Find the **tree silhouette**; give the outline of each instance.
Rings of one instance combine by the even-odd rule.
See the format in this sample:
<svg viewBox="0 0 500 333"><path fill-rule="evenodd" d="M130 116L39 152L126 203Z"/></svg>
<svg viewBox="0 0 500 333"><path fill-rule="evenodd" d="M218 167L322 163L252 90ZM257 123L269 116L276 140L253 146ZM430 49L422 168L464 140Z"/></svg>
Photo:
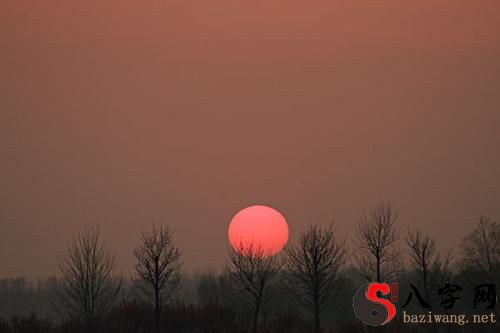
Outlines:
<svg viewBox="0 0 500 333"><path fill-rule="evenodd" d="M409 231L405 239L406 243L409 248L410 265L421 277L425 296L427 300L430 300L430 288L438 286L445 281L450 279L451 273L449 268L451 260L451 252L443 258L436 252L436 241L429 236L423 234L420 230L414 231L416 232Z"/></svg>
<svg viewBox="0 0 500 333"><path fill-rule="evenodd" d="M115 257L105 250L101 239L99 226L92 229L88 228L84 231L76 236L68 248L68 252L66 257L59 267L63 277L62 282L62 292L60 299L62 303L64 313L72 319L82 322L90 329L97 319L110 311L116 300L122 285L122 278L114 278L115 262Z"/></svg>
<svg viewBox="0 0 500 333"><path fill-rule="evenodd" d="M301 294L302 299L308 308L312 309L314 322L314 333L321 333L321 315L322 311L327 304L333 300L334 293L334 287L338 281L339 275L339 270L345 263L346 248L344 240L340 240L333 225L323 228L313 225L307 231L302 233L297 244L286 249L287 259L287 267L291 282Z"/></svg>
<svg viewBox="0 0 500 333"><path fill-rule="evenodd" d="M392 274L398 270L399 259L395 248L395 244L398 239L398 235L395 228L395 223L397 220L397 213L393 207L387 202L381 202L367 214L364 212L360 215L359 222L355 229L355 238L354 243L360 250L355 256L359 268L362 274L367 280L372 281L383 282L382 279L390 278Z"/></svg>
<svg viewBox="0 0 500 333"><path fill-rule="evenodd" d="M476 227L471 233L464 237L461 245L463 257L465 264L475 268L485 275L492 284L499 280L498 272L500 268L500 224L491 218L486 216L481 216L479 222Z"/></svg>
<svg viewBox="0 0 500 333"><path fill-rule="evenodd" d="M173 234L169 228L164 226L157 227L153 225L151 232L142 234L141 240L138 246L134 251L134 255L136 259L135 269L136 273L135 281L142 298L153 305L155 316L155 322L157 330L160 330L160 319L161 309L179 286L181 278L181 252L174 243L173 238Z"/></svg>
<svg viewBox="0 0 500 333"><path fill-rule="evenodd" d="M253 244L246 245L240 244L237 250L231 248L229 251L229 261L227 266L232 282L235 284L239 291L243 293L246 299L250 301L253 314L252 319L252 326L251 331L254 333L258 332L259 318L262 306L266 300L267 291L271 282L280 269L281 263L277 256L265 253L261 247Z"/></svg>

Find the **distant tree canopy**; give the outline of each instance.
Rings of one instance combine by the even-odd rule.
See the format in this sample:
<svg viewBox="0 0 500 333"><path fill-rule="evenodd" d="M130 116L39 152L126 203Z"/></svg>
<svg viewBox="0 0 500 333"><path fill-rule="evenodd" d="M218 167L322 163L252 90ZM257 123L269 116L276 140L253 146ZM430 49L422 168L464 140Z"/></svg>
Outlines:
<svg viewBox="0 0 500 333"><path fill-rule="evenodd" d="M374 281L399 282L401 296L412 311L442 310L442 298L445 287L456 286L460 292L455 311L469 315L477 313L476 303L484 294L473 294L476 289L494 286L500 279L500 224L491 217L482 216L462 241L457 258L441 254L436 240L421 230L409 230L404 238L406 247L398 248L397 212L390 204L383 202L361 216L356 227L352 250L348 251L346 240L340 236L334 226L311 225L279 255L270 255L257 246L247 245L229 249L225 270L208 274L190 274L182 272L181 250L174 243L174 235L167 226L154 226L142 235L134 253L136 261L135 274L128 282L116 274L115 257L105 248L99 227L87 228L73 239L60 266L61 276L35 282L25 278L0 279L0 333L140 333L163 332L186 333L200 332L215 333L243 333L362 332L366 331L351 309L352 294L362 285L361 277ZM489 325L464 326L464 332L498 332L500 322ZM395 320L383 330L392 333L408 331L406 326ZM449 332L449 326L432 327L433 332ZM426 332L429 328L412 326L411 332ZM64 317L60 320L52 307L53 303ZM357 259L349 266L345 263L351 255Z"/></svg>

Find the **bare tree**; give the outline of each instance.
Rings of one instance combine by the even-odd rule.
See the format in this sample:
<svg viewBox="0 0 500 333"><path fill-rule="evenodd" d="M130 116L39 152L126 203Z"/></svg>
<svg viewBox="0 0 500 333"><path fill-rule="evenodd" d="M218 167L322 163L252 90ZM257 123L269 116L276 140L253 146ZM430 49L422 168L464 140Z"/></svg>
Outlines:
<svg viewBox="0 0 500 333"><path fill-rule="evenodd" d="M100 316L105 314L111 309L115 302L122 285L122 279L114 277L115 263L115 257L105 250L101 239L99 226L94 229L87 228L84 232L78 234L68 248L68 252L64 261L60 263L59 267L63 276L62 285L62 293L60 298L65 314L75 320L81 321L88 325L92 325Z"/></svg>
<svg viewBox="0 0 500 333"><path fill-rule="evenodd" d="M227 267L232 281L236 286L246 297L246 299L250 301L253 314L252 321L252 333L258 332L259 318L262 306L267 299L267 293L270 284L279 271L281 266L280 261L277 256L267 253L259 246L254 246L253 244L245 245L241 244L236 250L232 248L229 251L229 260Z"/></svg>
<svg viewBox="0 0 500 333"><path fill-rule="evenodd" d="M150 233L143 233L140 243L134 251L136 262L135 268L136 272L135 282L142 297L153 305L155 314L155 323L158 330L160 329L160 316L162 308L179 286L181 278L181 252L174 243L173 238L173 234L169 228L165 226L156 227L154 224Z"/></svg>
<svg viewBox="0 0 500 333"><path fill-rule="evenodd" d="M345 263L346 249L345 240L340 240L333 225L325 228L316 225L312 225L307 231L302 233L297 244L286 249L287 259L287 268L290 275L290 279L293 284L301 294L303 300L307 307L313 310L314 328L315 333L321 333L321 314L327 304L333 300L334 292L334 286L339 282L339 271Z"/></svg>
<svg viewBox="0 0 500 333"><path fill-rule="evenodd" d="M498 271L500 268L500 224L491 218L486 216L481 216L478 224L474 230L464 238L461 245L462 249L463 259L466 264L477 269L489 279L491 283L495 283L499 279Z"/></svg>
<svg viewBox="0 0 500 333"><path fill-rule="evenodd" d="M451 251L445 257L441 257L439 253L437 253L435 240L419 231L414 232L408 231L405 241L409 249L411 267L421 276L425 296L427 300L430 300L430 289L438 286L450 279L451 273L450 269L451 255Z"/></svg>
<svg viewBox="0 0 500 333"><path fill-rule="evenodd" d="M397 220L397 213L393 207L387 202L381 202L367 214L365 212L360 215L359 222L355 229L356 236L354 242L360 251L354 255L359 268L364 276L370 281L382 282L383 279L387 279L398 270L399 259L395 246L398 239L398 234L395 228L395 223Z"/></svg>

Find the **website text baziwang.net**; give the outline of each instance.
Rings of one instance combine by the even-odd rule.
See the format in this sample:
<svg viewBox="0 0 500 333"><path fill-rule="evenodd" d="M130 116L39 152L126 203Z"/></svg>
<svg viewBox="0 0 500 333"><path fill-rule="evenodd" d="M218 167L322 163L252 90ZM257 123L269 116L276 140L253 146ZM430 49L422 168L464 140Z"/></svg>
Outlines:
<svg viewBox="0 0 500 333"><path fill-rule="evenodd" d="M496 316L494 313L486 314L477 314L469 316L464 314L433 314L431 311L426 314L409 314L405 311L403 311L403 323L408 324L456 324L462 326L469 323L480 324L492 324L496 323Z"/></svg>

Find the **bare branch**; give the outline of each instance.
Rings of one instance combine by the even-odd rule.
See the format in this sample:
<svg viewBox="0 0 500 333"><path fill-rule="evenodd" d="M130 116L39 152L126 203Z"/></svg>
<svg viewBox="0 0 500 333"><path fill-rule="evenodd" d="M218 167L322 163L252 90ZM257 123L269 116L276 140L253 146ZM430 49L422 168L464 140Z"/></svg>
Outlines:
<svg viewBox="0 0 500 333"><path fill-rule="evenodd" d="M409 248L410 262L411 266L422 278L422 283L426 299L430 301L430 290L436 288L449 279L451 275L450 265L451 259L451 252L443 258L437 253L436 249L435 240L424 234L419 230L415 232L408 231L405 241Z"/></svg>
<svg viewBox="0 0 500 333"><path fill-rule="evenodd" d="M254 246L254 244L241 244L237 250L229 248L229 261L227 265L227 269L234 284L238 289L242 293L251 301L251 305L253 309L253 317L252 332L256 333L258 330L258 324L261 307L266 300L267 293L270 283L280 270L281 263L278 257L266 252L259 246Z"/></svg>
<svg viewBox="0 0 500 333"><path fill-rule="evenodd" d="M340 240L333 225L326 228L322 228L316 225L312 225L306 232L302 233L297 245L291 246L286 249L287 259L287 268L290 275L290 280L299 292L303 302L312 310L314 319L315 332L321 332L321 325L320 320L322 312L327 304L333 300L335 287L339 280L339 271L345 263L346 249L345 240Z"/></svg>
<svg viewBox="0 0 500 333"><path fill-rule="evenodd" d="M173 241L173 234L169 228L165 226L157 227L153 225L151 232L142 234L140 243L134 251L134 255L136 259L136 266L135 264L136 275L134 279L136 286L142 298L147 302L153 305L155 312L157 328L159 330L159 321L161 308L163 307L180 285L182 264L181 259L181 252L176 246Z"/></svg>
<svg viewBox="0 0 500 333"><path fill-rule="evenodd" d="M63 305L64 312L71 318L90 324L94 322L97 318L109 311L115 302L122 285L122 278L114 278L113 274L115 267L115 257L105 250L100 237L100 230L97 226L95 229L87 229L83 232L77 235L68 248L68 253L66 258L59 266L61 272L63 276L63 288L61 298Z"/></svg>
<svg viewBox="0 0 500 333"><path fill-rule="evenodd" d="M360 251L355 254L356 261L361 272L368 280L381 282L383 279L387 279L398 270L399 258L395 246L399 237L394 226L397 220L397 213L389 203L385 202L381 202L367 214L363 213L360 215L359 222L355 229L356 236L354 242Z"/></svg>
<svg viewBox="0 0 500 333"><path fill-rule="evenodd" d="M491 218L482 215L476 228L464 238L461 245L462 251L462 256L465 264L473 267L483 274L493 283L497 281L499 277L500 261L500 224Z"/></svg>

